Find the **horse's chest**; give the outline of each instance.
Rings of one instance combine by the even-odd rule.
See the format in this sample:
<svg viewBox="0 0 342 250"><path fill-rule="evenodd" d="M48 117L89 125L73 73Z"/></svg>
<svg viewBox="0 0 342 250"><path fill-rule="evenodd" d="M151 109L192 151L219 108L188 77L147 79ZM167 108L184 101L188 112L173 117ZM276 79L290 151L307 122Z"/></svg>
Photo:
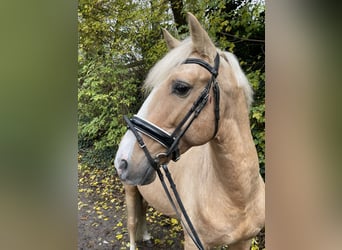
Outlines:
<svg viewBox="0 0 342 250"><path fill-rule="evenodd" d="M255 220L247 213L236 208L228 206L228 205L224 207L223 204L216 206L212 204L207 207L201 207L202 211L198 211L197 222L197 228L200 228L201 234L204 241L213 246L228 244L241 239L247 239L253 236L261 229L259 223Z"/></svg>

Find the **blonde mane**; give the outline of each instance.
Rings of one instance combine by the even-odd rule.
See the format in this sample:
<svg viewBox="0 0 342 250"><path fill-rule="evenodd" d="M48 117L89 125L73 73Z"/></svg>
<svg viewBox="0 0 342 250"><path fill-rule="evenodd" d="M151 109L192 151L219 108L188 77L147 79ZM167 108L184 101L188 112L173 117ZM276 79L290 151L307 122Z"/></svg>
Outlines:
<svg viewBox="0 0 342 250"><path fill-rule="evenodd" d="M187 38L177 47L169 51L161 60L156 63L150 71L146 79L143 87L146 93L149 93L152 89L156 87L167 79L172 70L183 63L190 56L192 52L192 42L190 38ZM238 60L234 54L225 51L223 52L217 49L218 53L229 63L232 68L232 70L237 81L237 85L243 89L245 94L246 100L248 107L250 107L253 101L253 91L246 76L240 66Z"/></svg>
<svg viewBox="0 0 342 250"><path fill-rule="evenodd" d="M161 83L166 80L172 70L184 62L186 58L190 56L192 52L192 43L190 38L187 38L177 47L168 52L161 60L157 62L153 68L150 71L145 81L144 88L148 93L150 91Z"/></svg>
<svg viewBox="0 0 342 250"><path fill-rule="evenodd" d="M245 95L247 104L249 108L250 108L253 101L253 90L248 80L241 67L237 58L234 54L224 51L226 52L221 52L221 55L225 58L232 68L232 71L237 81L237 85L242 88L243 88Z"/></svg>

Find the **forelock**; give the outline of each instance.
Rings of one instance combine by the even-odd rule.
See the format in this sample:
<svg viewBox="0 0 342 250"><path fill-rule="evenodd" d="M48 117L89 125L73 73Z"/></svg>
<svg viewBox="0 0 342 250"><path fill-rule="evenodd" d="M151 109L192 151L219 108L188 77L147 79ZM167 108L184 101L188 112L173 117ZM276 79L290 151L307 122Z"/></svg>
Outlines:
<svg viewBox="0 0 342 250"><path fill-rule="evenodd" d="M156 87L163 82L166 81L173 69L181 64L191 55L192 51L192 43L190 38L187 38L177 47L168 52L161 60L156 63L150 71L145 81L144 85L144 89L149 92L155 87Z"/></svg>

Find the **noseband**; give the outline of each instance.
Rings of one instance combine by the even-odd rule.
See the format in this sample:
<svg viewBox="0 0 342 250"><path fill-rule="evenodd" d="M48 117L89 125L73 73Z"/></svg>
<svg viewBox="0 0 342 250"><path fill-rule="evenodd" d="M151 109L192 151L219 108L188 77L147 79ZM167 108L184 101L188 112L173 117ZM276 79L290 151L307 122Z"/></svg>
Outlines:
<svg viewBox="0 0 342 250"><path fill-rule="evenodd" d="M213 138L216 136L218 129L218 125L220 117L219 112L219 107L220 95L218 82L216 80L218 73L220 60L219 55L217 52L214 62L214 67L202 60L195 58L189 58L184 61L183 64L197 64L208 70L212 76L208 83L181 122L176 127L172 134L167 132L150 122L135 115L130 119L125 116L124 117L129 129L132 131L136 138L138 143L151 165L156 171L167 196L175 212L182 222L185 229L199 250L205 250L190 219L187 214L167 166L165 163L160 163L160 157L166 157L168 160L170 156L173 161L177 161L180 157L180 154L178 145L180 140L192 123L198 116L208 101L210 89L213 87L214 99L215 128ZM146 145L139 132L158 142L167 149L165 153L159 154L153 158L146 146ZM159 170L161 165L169 182L175 198L187 224L184 223L178 211L175 203L165 183L163 173Z"/></svg>
<svg viewBox="0 0 342 250"><path fill-rule="evenodd" d="M154 162L159 162L158 156L169 158L170 156L173 161L177 161L180 157L179 147L179 142L192 123L198 116L208 101L210 90L213 86L214 100L215 128L213 138L216 136L218 129L218 125L220 117L219 110L220 95L218 82L216 80L218 73L220 58L218 52L214 61L214 67L203 60L195 58L189 58L184 61L183 64L197 64L208 70L212 76L208 83L194 103L189 111L171 134L160 128L156 125L135 115L129 120L125 115L124 119L129 127L138 140L137 134L140 137L137 131L149 137L157 142L167 149L165 153L157 155L154 159L151 155L147 156L151 164L150 158ZM141 148L146 147L141 137L138 141ZM158 167L158 164L153 163L152 167Z"/></svg>

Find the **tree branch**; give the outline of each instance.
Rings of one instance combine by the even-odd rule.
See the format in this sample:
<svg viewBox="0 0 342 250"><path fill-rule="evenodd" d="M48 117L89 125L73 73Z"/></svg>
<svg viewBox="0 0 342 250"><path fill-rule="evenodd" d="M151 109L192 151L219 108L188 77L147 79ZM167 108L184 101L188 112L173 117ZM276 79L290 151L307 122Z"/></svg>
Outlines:
<svg viewBox="0 0 342 250"><path fill-rule="evenodd" d="M185 16L182 13L183 8L183 4L182 0L170 0L171 7L173 14L177 29L179 29L181 25L186 25L187 23Z"/></svg>
<svg viewBox="0 0 342 250"><path fill-rule="evenodd" d="M265 40L256 39L242 38L228 33L222 32L218 32L221 34L227 36L232 37L239 40L243 41L254 42L265 43Z"/></svg>

